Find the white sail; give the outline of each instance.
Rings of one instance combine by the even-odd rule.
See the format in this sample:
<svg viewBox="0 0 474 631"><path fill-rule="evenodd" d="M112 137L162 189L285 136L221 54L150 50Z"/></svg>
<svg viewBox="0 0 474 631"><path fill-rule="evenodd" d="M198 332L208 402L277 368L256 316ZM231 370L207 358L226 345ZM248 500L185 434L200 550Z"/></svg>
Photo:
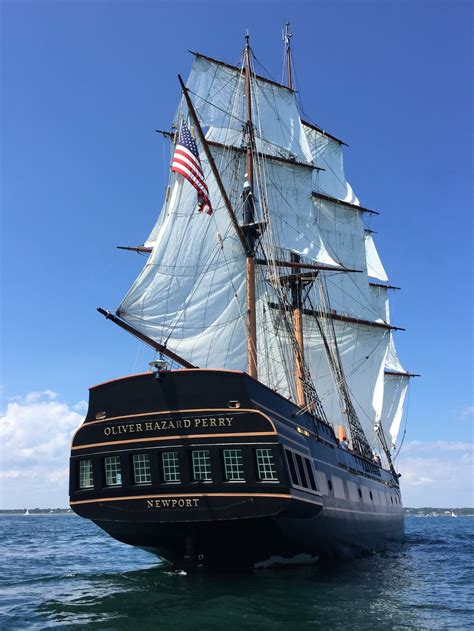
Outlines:
<svg viewBox="0 0 474 631"><path fill-rule="evenodd" d="M389 343L385 365L386 370L393 372L406 373L406 371L402 365L399 359L396 349L394 341L393 334L390 334L390 338Z"/></svg>
<svg viewBox="0 0 474 631"><path fill-rule="evenodd" d="M242 146L246 118L245 111L245 77L243 72L197 54L194 61L187 85L202 126L206 128L212 128L210 139L238 147ZM265 153L293 157L305 162L312 162L312 156L303 129L297 107L295 92L286 88L258 78L252 81L252 105L255 115L256 149ZM180 113L184 108L182 104L175 119L175 125L178 126Z"/></svg>
<svg viewBox="0 0 474 631"><path fill-rule="evenodd" d="M161 224L165 221L168 213L168 209L175 206L177 197L180 193L183 181L182 178L178 178L174 173L170 173L170 179L169 184L166 190L165 197L162 207L157 220L151 232L143 245L147 247L153 248L160 233Z"/></svg>
<svg viewBox="0 0 474 631"><path fill-rule="evenodd" d="M262 79L251 79L255 137L254 178L255 220L262 228L255 256L266 259L270 266L257 265L257 338L259 380L284 396L295 400L294 338L282 305L288 305L288 284L274 280L290 272L275 265L275 259L289 259L291 253L297 253L303 261L355 270L348 273L324 272L324 284L318 278L307 294L307 307L325 312L332 319L337 350L353 405L371 447L380 447L375 428L379 423L395 443L402 416L407 377L397 357L389 326L390 318L387 289L369 282L371 278L387 282L388 278L370 233L366 232L358 200L344 174L342 144L301 121L293 91ZM214 212L211 218L196 212L196 189L173 173L161 214L145 245L154 248L147 264L121 304L118 314L136 329L179 354L197 366L247 370L247 331L245 255L201 146L199 150ZM243 220L242 193L246 169L245 76L239 69L196 55L187 86L239 223ZM347 425L347 418L319 326L314 316L304 315L305 358L314 384L330 422ZM313 195L313 190L354 205L350 207ZM176 126L188 114L182 100L175 119ZM319 173L313 165L324 167Z"/></svg>
<svg viewBox="0 0 474 631"><path fill-rule="evenodd" d="M370 232L367 232L365 236L366 259L368 276L383 281L388 281L388 277L386 273L376 248L374 241Z"/></svg>
<svg viewBox="0 0 474 631"><path fill-rule="evenodd" d="M366 268L365 239L365 230L362 217L362 213L328 200L314 198L313 203L315 214L315 220L330 254L338 259L343 266L357 271L352 273L332 275L328 276L327 283L330 298L331 308L339 312L357 318L373 321L383 321L373 300L369 285L369 280Z"/></svg>
<svg viewBox="0 0 474 631"><path fill-rule="evenodd" d="M303 124L303 128L306 135L311 153L315 164L325 170L322 171L315 171L313 178L313 190L353 204L358 204L360 203L345 176L343 158L342 144L336 140L331 138L307 124Z"/></svg>
<svg viewBox="0 0 474 631"><path fill-rule="evenodd" d="M315 219L311 193L311 183L312 169L280 162L268 160L263 164L257 158L256 165L256 173L260 186L260 194L264 199L256 199L261 205L266 203L268 210L268 218L269 224L263 236L263 241L269 248L273 246L285 250L298 253L307 260L333 266L340 267L336 256L330 254L321 234L320 227Z"/></svg>
<svg viewBox="0 0 474 631"><path fill-rule="evenodd" d="M384 329L350 323L335 321L334 325L340 357L351 396L352 402L371 447L379 447L376 437L375 426L381 418L384 382L383 373L389 339L388 332ZM308 360L316 389L321 399L329 420L334 423L347 426L347 416L343 413L341 401L322 341L317 329L305 319L306 330L311 329L305 337Z"/></svg>
<svg viewBox="0 0 474 631"><path fill-rule="evenodd" d="M258 377L260 381L270 387L281 395L291 399L295 399L296 393L294 374L294 351L284 323L284 316L283 312L269 307L269 301L276 303L278 299L277 293L268 287L268 283L264 282L262 277L257 287L257 293L259 297L257 301L257 331L258 363Z"/></svg>
<svg viewBox="0 0 474 631"><path fill-rule="evenodd" d="M391 334L385 365L384 378L384 392L382 414L382 425L385 435L390 438L393 447L396 445L399 432L403 416L404 405L409 384L410 377L403 367L398 357L393 338Z"/></svg>
<svg viewBox="0 0 474 631"><path fill-rule="evenodd" d="M389 302L388 291L387 287L375 284L370 284L369 287L374 307L380 320L389 323L390 321L390 311Z"/></svg>
<svg viewBox="0 0 474 631"><path fill-rule="evenodd" d="M203 166L215 212L211 217L197 213L196 190L181 178L171 178L174 182L169 205L159 223L153 251L143 270L119 307L119 315L139 331L183 356L192 363L202 367L224 367L244 370L246 366L246 333L243 306L245 302L245 259L243 250L224 207L215 180L209 172L208 164L203 159ZM233 168L243 179L243 167L234 157L215 148L215 158L221 169L223 179L229 190Z"/></svg>
<svg viewBox="0 0 474 631"><path fill-rule="evenodd" d="M384 379L384 402L382 412L382 423L385 435L390 437L392 445L396 446L402 420L405 400L409 384L409 377L405 375L385 374Z"/></svg>

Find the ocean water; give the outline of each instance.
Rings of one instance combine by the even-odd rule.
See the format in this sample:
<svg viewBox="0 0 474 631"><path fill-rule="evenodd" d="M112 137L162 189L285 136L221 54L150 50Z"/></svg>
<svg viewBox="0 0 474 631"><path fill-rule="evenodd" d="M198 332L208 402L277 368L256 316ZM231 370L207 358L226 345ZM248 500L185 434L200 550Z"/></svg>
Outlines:
<svg viewBox="0 0 474 631"><path fill-rule="evenodd" d="M218 630L247 629L278 630L315 628L340 630L377 629L474 629L474 518L457 517L406 518L406 541L389 545L385 550L374 555L326 567L319 566L263 571L237 575L185 575L168 572L153 555L113 541L92 523L72 515L46 516L0 516L2 549L0 629L44 629L57 627L65 629L144 630Z"/></svg>

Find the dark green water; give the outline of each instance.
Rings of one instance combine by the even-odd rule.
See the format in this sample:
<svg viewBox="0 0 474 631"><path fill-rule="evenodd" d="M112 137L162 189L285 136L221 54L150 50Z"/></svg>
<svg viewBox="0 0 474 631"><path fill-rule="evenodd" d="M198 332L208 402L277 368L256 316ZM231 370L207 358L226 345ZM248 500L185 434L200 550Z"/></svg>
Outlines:
<svg viewBox="0 0 474 631"><path fill-rule="evenodd" d="M260 629L273 631L291 629L474 629L473 559L474 518L458 517L406 518L406 542L390 546L381 553L328 568L312 567L258 572L246 575L176 575L161 568L154 556L115 542L90 523L76 516L1 516L2 551L0 629L42 629L61 627L65 629L154 630Z"/></svg>

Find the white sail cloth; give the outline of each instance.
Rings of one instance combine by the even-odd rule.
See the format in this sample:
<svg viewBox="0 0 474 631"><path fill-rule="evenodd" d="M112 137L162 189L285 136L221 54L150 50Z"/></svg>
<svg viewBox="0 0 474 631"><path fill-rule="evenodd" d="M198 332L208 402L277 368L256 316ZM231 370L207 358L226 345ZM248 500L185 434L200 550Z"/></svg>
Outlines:
<svg viewBox="0 0 474 631"><path fill-rule="evenodd" d="M397 443L397 438L400 430L403 414L405 401L409 384L410 376L405 370L400 362L395 346L393 335L390 335L390 339L385 363L384 384L384 393L382 415L382 425L385 435L389 437L394 448Z"/></svg>
<svg viewBox="0 0 474 631"><path fill-rule="evenodd" d="M331 275L327 277L327 284L331 307L340 313L361 319L380 322L384 320L373 301L366 267L365 234L362 213L328 200L314 198L313 203L316 223L331 256L337 257L341 264L348 269L358 270L357 272Z"/></svg>
<svg viewBox="0 0 474 631"><path fill-rule="evenodd" d="M245 278L245 258L242 246L231 224L214 179L209 173L208 163L203 159L203 165L207 178L214 213L211 217L197 213L196 190L181 177L173 176L171 195L157 226L153 251L146 265L119 307L120 316L138 330L154 340L168 347L199 367L216 367L245 370L246 366L246 331L243 307L246 299ZM233 164L232 157L216 150L215 156L227 188L231 189L229 179L234 166L239 175L243 169L239 163Z"/></svg>
<svg viewBox="0 0 474 631"><path fill-rule="evenodd" d="M365 234L362 213L326 200L312 198L312 190L358 205L358 200L344 175L341 144L301 123L294 92L265 81L255 80L252 92L254 108L257 153L254 171L257 221L267 223L259 245L270 260L296 251L304 260L356 269L358 273L339 274L325 273L329 307L314 288L310 294L316 306L358 319L381 323L389 321L387 290L369 285L369 276L384 281L388 279L370 234ZM141 332L199 366L247 370L245 254L229 218L215 180L200 147L201 158L215 212L211 218L196 212L196 190L179 176L171 174L169 191L159 218L146 244L154 248L146 265L119 307L120 316ZM334 320L334 329L343 368L356 412L372 447L378 446L375 428L380 422L394 444L399 430L408 379L397 357L388 328ZM244 76L238 71L197 55L187 86L208 139L224 144L226 148L211 146L221 177L240 222L242 215L242 191L246 167L245 153L239 150L245 141ZM283 395L294 398L294 353L288 333L268 304L278 301L277 291L268 284L268 272L281 274L280 268L262 269L257 294L258 351L259 379ZM306 358L316 388L330 421L347 425L338 390L315 319L304 316ZM292 158L309 166L290 164L263 158L261 153ZM313 163L327 170L319 173L308 167ZM181 104L176 125L185 110Z"/></svg>
<svg viewBox="0 0 474 631"><path fill-rule="evenodd" d="M388 281L388 277L382 263L371 234L366 232L365 237L366 260L368 276L386 282Z"/></svg>
<svg viewBox="0 0 474 631"><path fill-rule="evenodd" d="M369 289L371 294L372 300L373 305L376 310L379 320L388 323L390 322L390 313L388 293L389 290L385 287L380 285L369 285Z"/></svg>
<svg viewBox="0 0 474 631"><path fill-rule="evenodd" d="M214 215L207 218L196 212L196 190L175 173L170 178L171 192L152 234L153 251L145 267L119 307L120 316L138 330L157 342L165 344L192 363L202 367L216 367L245 370L247 365L246 352L246 316L245 255L220 195L217 184L201 149L201 158L209 189ZM272 227L281 238L279 241L283 249L300 251L314 261L332 265L338 265L328 254L316 225L309 225L312 220L312 205L310 193L310 169L273 163L266 170L278 183L278 193L271 191L269 195L269 207L278 209L272 216ZM241 210L241 192L245 176L245 155L234 150L213 147L212 152L227 192L236 211Z"/></svg>
<svg viewBox="0 0 474 631"><path fill-rule="evenodd" d="M339 353L354 407L371 447L378 446L375 430L375 426L380 420L382 412L384 381L384 366L389 340L388 331L381 328L335 321L334 325ZM335 378L329 365L321 336L313 326L310 334L305 337L306 358L309 363L315 386L325 409L329 421L347 426L347 417L343 412ZM310 324L305 317L306 328L310 329Z"/></svg>
<svg viewBox="0 0 474 631"><path fill-rule="evenodd" d="M336 198L350 203L359 205L359 201L346 178L344 170L342 144L313 128L303 124L303 127L315 165L324 169L324 171L315 171L313 178L313 190Z"/></svg>
<svg viewBox="0 0 474 631"><path fill-rule="evenodd" d="M298 253L308 260L339 267L338 259L329 252L321 233L320 228L315 220L311 192L311 180L312 172L310 168L269 160L263 165L259 157L257 158L255 168L257 178L260 184L261 195L265 198L268 209L268 218L269 224L263 236L263 243L268 245L273 244L279 248ZM259 199L260 204L264 203L264 199Z"/></svg>
<svg viewBox="0 0 474 631"><path fill-rule="evenodd" d="M245 73L198 55L194 61L187 85L201 124L205 128L214 128L209 139L238 147L242 145L246 117L245 110ZM255 120L255 129L257 149L262 152L277 155L293 156L302 161L311 162L312 157L301 122L294 92L288 89L264 80L256 79L252 81L252 104ZM182 104L173 123L178 126L179 113L183 108Z"/></svg>

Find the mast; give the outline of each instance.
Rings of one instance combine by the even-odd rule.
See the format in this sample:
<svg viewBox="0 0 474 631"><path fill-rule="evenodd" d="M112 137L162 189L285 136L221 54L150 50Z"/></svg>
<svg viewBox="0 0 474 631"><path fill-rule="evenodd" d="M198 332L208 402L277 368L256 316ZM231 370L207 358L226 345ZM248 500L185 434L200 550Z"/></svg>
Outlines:
<svg viewBox="0 0 474 631"><path fill-rule="evenodd" d="M287 84L288 88L293 89L292 70L291 48L290 41L292 34L289 29L290 25L289 21L286 21L285 24L284 40L285 46L285 51L287 70Z"/></svg>
<svg viewBox="0 0 474 631"><path fill-rule="evenodd" d="M307 405L305 390L306 377L305 372L304 350L303 327L303 303L302 292L303 282L301 272L297 272L291 281L290 286L292 298L292 321L295 344L295 373L297 404L303 408ZM289 29L290 23L286 20L285 25L284 39L287 70L287 87L293 90L291 51L290 39L292 35ZM291 262L296 265L301 264L301 257L292 251L291 256Z"/></svg>
<svg viewBox="0 0 474 631"><path fill-rule="evenodd" d="M304 386L305 382L304 348L303 333L303 322L302 317L303 311L302 288L302 282L301 273L297 273L291 282L292 306L292 321L295 340L295 378L296 384L297 404L302 407L306 407L306 399ZM290 23L286 20L285 25L284 39L287 70L287 84L288 88L293 89L290 39L292 35L289 29ZM298 254L291 252L291 262L297 264L301 263L301 258Z"/></svg>
<svg viewBox="0 0 474 631"><path fill-rule="evenodd" d="M246 42L244 52L245 76L246 118L247 146L247 170L243 193L244 201L244 223L242 227L246 236L247 242L246 268L247 304L247 354L248 374L253 378L257 379L257 340L256 317L255 282L255 242L256 238L255 221L255 212L253 192L253 135L251 89L251 52L249 42L249 33L245 37Z"/></svg>
<svg viewBox="0 0 474 631"><path fill-rule="evenodd" d="M304 386L305 381L304 360L303 326L302 317L302 281L301 274L296 274L290 285L292 296L292 319L296 345L295 348L295 376L297 395L297 404L303 408L306 404L306 400ZM291 261L295 263L300 263L300 256L291 252Z"/></svg>

